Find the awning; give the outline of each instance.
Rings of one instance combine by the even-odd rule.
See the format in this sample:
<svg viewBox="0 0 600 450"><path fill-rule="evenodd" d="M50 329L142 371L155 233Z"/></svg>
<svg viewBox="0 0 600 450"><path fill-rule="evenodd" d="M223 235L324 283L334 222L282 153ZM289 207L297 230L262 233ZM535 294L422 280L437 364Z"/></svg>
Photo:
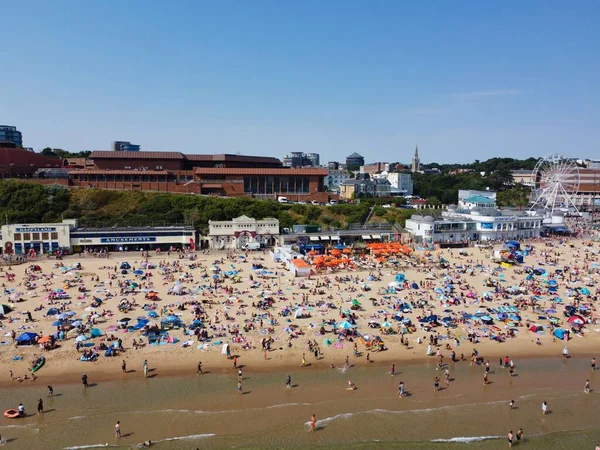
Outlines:
<svg viewBox="0 0 600 450"><path fill-rule="evenodd" d="M317 236L310 236L310 241L319 241L319 237Z"/></svg>
<svg viewBox="0 0 600 450"><path fill-rule="evenodd" d="M322 241L328 241L330 238L330 236L321 236L320 239Z"/></svg>
<svg viewBox="0 0 600 450"><path fill-rule="evenodd" d="M371 237L370 235L362 235L362 239L364 240L368 240L372 238Z"/></svg>
<svg viewBox="0 0 600 450"><path fill-rule="evenodd" d="M381 235L372 235L372 239L381 239Z"/></svg>
<svg viewBox="0 0 600 450"><path fill-rule="evenodd" d="M334 235L332 235L331 238L333 240L340 240L340 236Z"/></svg>

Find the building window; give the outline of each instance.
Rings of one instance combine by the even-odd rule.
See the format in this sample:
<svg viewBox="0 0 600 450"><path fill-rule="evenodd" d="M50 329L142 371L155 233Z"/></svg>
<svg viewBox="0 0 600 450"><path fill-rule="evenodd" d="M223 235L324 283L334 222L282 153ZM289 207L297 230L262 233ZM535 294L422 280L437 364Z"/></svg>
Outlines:
<svg viewBox="0 0 600 450"><path fill-rule="evenodd" d="M31 239L31 234L29 233L24 233L23 236L23 240L26 241L30 241Z"/></svg>
<svg viewBox="0 0 600 450"><path fill-rule="evenodd" d="M38 233L32 233L33 240L35 241L39 241L40 239L40 234Z"/></svg>
<svg viewBox="0 0 600 450"><path fill-rule="evenodd" d="M163 166L161 165L157 165L156 168L156 170L163 170Z"/></svg>
<svg viewBox="0 0 600 450"><path fill-rule="evenodd" d="M58 233L56 232L52 232L51 235L51 239L53 240L57 240L58 238Z"/></svg>
<svg viewBox="0 0 600 450"><path fill-rule="evenodd" d="M20 241L21 239L21 233L15 233L14 236L14 240L16 241Z"/></svg>
<svg viewBox="0 0 600 450"><path fill-rule="evenodd" d="M45 232L46 233L42 233L42 240L47 241L49 238L49 233Z"/></svg>

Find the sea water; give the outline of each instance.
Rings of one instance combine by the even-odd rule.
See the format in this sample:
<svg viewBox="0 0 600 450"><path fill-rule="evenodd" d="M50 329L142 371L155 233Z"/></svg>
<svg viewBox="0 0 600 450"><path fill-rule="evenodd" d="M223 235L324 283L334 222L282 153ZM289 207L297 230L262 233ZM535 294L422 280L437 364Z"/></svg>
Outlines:
<svg viewBox="0 0 600 450"><path fill-rule="evenodd" d="M589 358L545 358L516 361L516 377L510 377L507 370L493 363L487 386L483 384L484 367L463 362L449 365L452 380L446 389L442 374L433 363L396 366L396 375L390 377L388 365L364 364L347 370L298 368L290 372L293 388L285 388L286 372L254 372L249 368L244 368L243 395L237 395L237 372L162 378L158 367L154 378L125 375L118 381L100 383L87 389L79 385L54 385L55 397L47 399L43 376L34 383L0 391L1 404L6 410L23 402L29 414L34 413L38 398L44 398L46 413L21 419L0 418L0 432L7 448L26 449L101 448L133 448L143 441L152 440L157 449L268 448L383 448L484 449L507 448L506 434L524 428L528 448L593 448L600 440L600 420L597 413L600 398L595 391L586 395L582 389L587 378L600 393L600 375L589 371ZM313 412L317 418L317 432L309 433L308 422ZM404 381L408 395L398 399L397 390L399 381ZM433 376L441 377L443 390L434 393ZM115 441L114 424L121 421L122 439ZM543 401L548 401L550 414L543 416L540 409ZM345 389L350 378L358 386L356 392ZM508 407L509 400L515 400L515 410Z"/></svg>

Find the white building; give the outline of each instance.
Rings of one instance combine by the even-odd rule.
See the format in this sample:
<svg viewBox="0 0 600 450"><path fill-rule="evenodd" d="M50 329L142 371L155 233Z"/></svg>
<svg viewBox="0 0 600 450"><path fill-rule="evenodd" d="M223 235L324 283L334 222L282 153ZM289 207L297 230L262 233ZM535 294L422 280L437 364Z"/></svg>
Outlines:
<svg viewBox="0 0 600 450"><path fill-rule="evenodd" d="M240 249L248 244L257 243L262 247L270 247L276 245L279 235L279 221L274 218L266 218L262 220L258 220L245 216L241 216L229 221L209 221L209 244L210 248L221 250Z"/></svg>
<svg viewBox="0 0 600 450"><path fill-rule="evenodd" d="M387 179L392 187L390 189L392 194L413 195L413 181L411 175L407 173L397 173L387 173Z"/></svg>
<svg viewBox="0 0 600 450"><path fill-rule="evenodd" d="M325 179L325 184L327 188L331 191L339 191L341 185L350 178L346 170L339 170L329 169L327 177Z"/></svg>
<svg viewBox="0 0 600 450"><path fill-rule="evenodd" d="M196 232L193 227L187 226L153 227L122 227L96 228L78 227L77 219L68 219L60 223L18 224L2 225L1 230L0 240L2 253L27 254L32 249L38 254L45 254L59 249L77 252L85 250L100 249L108 249L112 251L168 249L172 247L180 248L184 247L195 248Z"/></svg>
<svg viewBox="0 0 600 450"><path fill-rule="evenodd" d="M527 212L517 211L505 214L496 208L494 192L462 191L464 195L459 195L459 205L450 205L447 211L443 212L441 218L434 218L430 216L414 215L406 221L405 227L416 242L433 242L444 243L493 240L498 239L504 240L539 237L543 227L547 223L551 223L556 226L565 221L562 216L548 217L542 212ZM475 193L487 195L466 195Z"/></svg>
<svg viewBox="0 0 600 450"><path fill-rule="evenodd" d="M70 248L70 229L77 227L77 220L66 220L60 223L32 224L15 224L3 225L1 228L1 237L3 253L12 254L27 254L32 248L37 254L46 253L52 250Z"/></svg>

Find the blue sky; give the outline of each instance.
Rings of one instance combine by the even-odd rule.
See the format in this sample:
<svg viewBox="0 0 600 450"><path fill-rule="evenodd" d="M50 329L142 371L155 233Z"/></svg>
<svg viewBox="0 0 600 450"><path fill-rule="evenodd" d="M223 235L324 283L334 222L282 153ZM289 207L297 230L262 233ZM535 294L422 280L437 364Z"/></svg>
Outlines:
<svg viewBox="0 0 600 450"><path fill-rule="evenodd" d="M600 57L600 1L411 2L407 1L199 1L108 0L95 2L6 0L2 10L2 51L0 123L15 125L24 133L24 145L40 149L48 145L73 151L109 148L111 140L130 140L146 150L174 150L192 153L241 153L282 157L290 151L319 152L323 161L342 160L355 150L371 161L409 161L417 143L424 162L464 162L496 156L527 157L559 152L578 157L600 157Z"/></svg>

